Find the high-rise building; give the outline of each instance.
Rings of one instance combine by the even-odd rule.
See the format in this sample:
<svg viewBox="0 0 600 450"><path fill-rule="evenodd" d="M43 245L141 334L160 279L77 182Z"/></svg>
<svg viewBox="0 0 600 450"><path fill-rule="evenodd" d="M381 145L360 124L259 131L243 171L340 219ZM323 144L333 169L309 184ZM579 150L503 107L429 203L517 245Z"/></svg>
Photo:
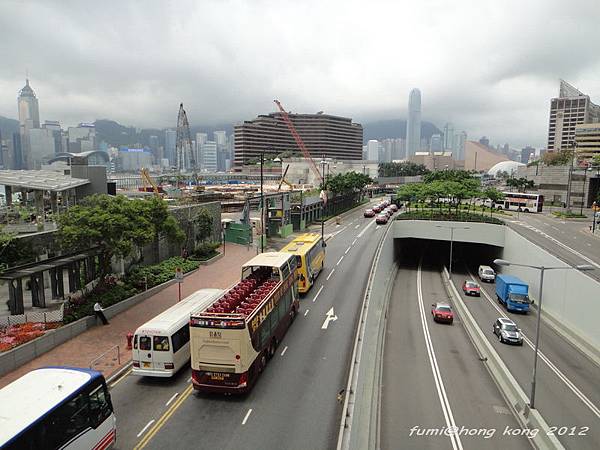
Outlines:
<svg viewBox="0 0 600 450"><path fill-rule="evenodd" d="M361 124L353 123L352 119L325 114L289 114L289 117L313 158L323 157L345 160L362 160L362 152L363 130ZM262 152L269 155L277 155L284 152L301 153L281 114L277 112L266 115L260 115L255 119L235 126L235 166L241 166L251 159L259 158Z"/></svg>
<svg viewBox="0 0 600 450"><path fill-rule="evenodd" d="M29 130L29 167L36 170L41 169L41 166L45 159L52 158L56 152L54 136L52 130L43 128Z"/></svg>
<svg viewBox="0 0 600 450"><path fill-rule="evenodd" d="M67 131L68 135L68 151L72 153L77 153L96 150L96 140L95 125L92 123L81 123L76 127L69 127Z"/></svg>
<svg viewBox="0 0 600 450"><path fill-rule="evenodd" d="M158 136L154 135L150 135L152 136L149 136L149 147L153 155L155 165L156 164L160 164L160 162L162 158L162 154Z"/></svg>
<svg viewBox="0 0 600 450"><path fill-rule="evenodd" d="M227 142L227 136L226 131L214 131L213 136L214 134L214 140L218 146L225 146Z"/></svg>
<svg viewBox="0 0 600 450"><path fill-rule="evenodd" d="M30 87L28 78L26 81L26 85L21 90L18 97L18 109L20 126L29 129L40 128L39 107L38 100L32 88Z"/></svg>
<svg viewBox="0 0 600 450"><path fill-rule="evenodd" d="M568 148L572 146L575 140L575 131L576 125L600 122L600 106L592 103L589 96L581 92L563 80L560 81L559 97L551 99L550 104L548 139L548 151L557 151L564 148Z"/></svg>
<svg viewBox="0 0 600 450"><path fill-rule="evenodd" d="M370 161L379 161L379 157L380 149L381 145L379 141L375 140L369 140L367 144L367 160Z"/></svg>
<svg viewBox="0 0 600 450"><path fill-rule="evenodd" d="M216 142L212 141L207 141L201 145L200 158L200 166L202 171L207 172L216 172L218 169L218 163L217 146Z"/></svg>
<svg viewBox="0 0 600 450"><path fill-rule="evenodd" d="M171 166L175 166L177 161L176 149L176 145L177 135L176 130L169 129L165 131L165 139L164 158L168 159Z"/></svg>
<svg viewBox="0 0 600 450"><path fill-rule="evenodd" d="M443 150L445 150L452 151L454 143L454 127L452 123L446 123L444 127L444 135Z"/></svg>
<svg viewBox="0 0 600 450"><path fill-rule="evenodd" d="M464 130L459 133L454 135L452 154L453 159L457 161L465 161L466 157L465 156L465 149L467 137L467 134Z"/></svg>
<svg viewBox="0 0 600 450"><path fill-rule="evenodd" d="M60 153L64 151L62 145L62 139L63 131L59 121L46 120L42 126L42 128L46 129L51 131L53 136L54 142L55 152L56 154Z"/></svg>
<svg viewBox="0 0 600 450"><path fill-rule="evenodd" d="M415 88L411 90L409 95L408 112L406 135L406 142L407 156L412 156L420 150L421 140L421 94L420 90Z"/></svg>
<svg viewBox="0 0 600 450"><path fill-rule="evenodd" d="M526 146L521 150L520 155L520 161L521 163L526 164L530 161L531 157L535 155L535 148L534 148L530 146Z"/></svg>
<svg viewBox="0 0 600 450"><path fill-rule="evenodd" d="M431 136L429 150L430 148L430 153L437 152L443 151L442 146L443 142L442 141L442 136L439 134L434 134Z"/></svg>
<svg viewBox="0 0 600 450"><path fill-rule="evenodd" d="M577 144L577 151L578 157L589 162L595 155L600 155L600 123L594 123L592 124L580 124L576 126L575 137Z"/></svg>

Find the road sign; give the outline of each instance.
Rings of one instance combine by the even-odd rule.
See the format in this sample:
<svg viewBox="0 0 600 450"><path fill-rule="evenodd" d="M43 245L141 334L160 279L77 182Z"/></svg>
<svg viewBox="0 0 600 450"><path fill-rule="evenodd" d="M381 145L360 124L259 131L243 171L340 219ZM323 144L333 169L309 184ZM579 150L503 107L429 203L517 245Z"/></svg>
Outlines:
<svg viewBox="0 0 600 450"><path fill-rule="evenodd" d="M176 268L175 275L175 280L179 283L183 283L184 275L181 268Z"/></svg>

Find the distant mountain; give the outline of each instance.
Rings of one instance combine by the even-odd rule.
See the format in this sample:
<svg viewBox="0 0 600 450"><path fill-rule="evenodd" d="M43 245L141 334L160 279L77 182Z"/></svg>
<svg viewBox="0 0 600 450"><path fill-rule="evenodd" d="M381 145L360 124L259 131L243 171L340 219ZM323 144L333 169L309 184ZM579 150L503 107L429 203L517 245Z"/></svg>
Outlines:
<svg viewBox="0 0 600 450"><path fill-rule="evenodd" d="M2 139L12 139L12 134L19 131L19 124L18 120L7 118L0 116L0 134L2 137Z"/></svg>
<svg viewBox="0 0 600 450"><path fill-rule="evenodd" d="M390 138L406 138L406 120L398 119L393 119L391 120L384 120L363 124L363 139L365 144L369 140L378 140ZM429 139L434 134L443 134L434 124L426 121L422 121L421 126L421 137Z"/></svg>
<svg viewBox="0 0 600 450"><path fill-rule="evenodd" d="M105 141L113 146L132 146L136 144L140 144L148 147L150 136L157 136L159 140L159 145L164 145L166 128L162 129L142 129L138 131L135 127L128 127L111 120L105 119L95 121L96 129L96 137L98 142ZM194 126L190 127L190 134L193 141L197 132L203 132L208 134L209 140L213 139L213 131L225 130L229 136L233 131L233 127L230 123L229 125L211 126ZM174 125L171 129L176 129Z"/></svg>

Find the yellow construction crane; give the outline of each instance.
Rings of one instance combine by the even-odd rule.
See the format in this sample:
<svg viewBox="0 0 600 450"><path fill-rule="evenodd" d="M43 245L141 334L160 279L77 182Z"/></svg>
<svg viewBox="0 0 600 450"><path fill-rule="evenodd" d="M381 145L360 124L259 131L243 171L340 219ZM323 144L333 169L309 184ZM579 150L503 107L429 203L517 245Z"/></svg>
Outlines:
<svg viewBox="0 0 600 450"><path fill-rule="evenodd" d="M285 179L285 177L287 173L289 168L289 163L286 167L284 172L283 173L278 186L277 191L280 191L282 184L284 183L292 190L294 189L293 185Z"/></svg>
<svg viewBox="0 0 600 450"><path fill-rule="evenodd" d="M141 190L149 193L150 187L156 196L161 196L162 188L156 184L150 175L147 168L142 168L140 172L143 187Z"/></svg>

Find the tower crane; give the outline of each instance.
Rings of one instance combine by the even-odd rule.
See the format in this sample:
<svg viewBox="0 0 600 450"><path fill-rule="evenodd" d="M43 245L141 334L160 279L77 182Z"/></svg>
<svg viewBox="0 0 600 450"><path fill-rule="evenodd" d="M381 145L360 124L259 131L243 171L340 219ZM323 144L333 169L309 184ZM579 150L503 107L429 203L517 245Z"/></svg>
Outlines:
<svg viewBox="0 0 600 450"><path fill-rule="evenodd" d="M194 180L197 180L197 171L195 158L191 143L191 139L188 119L182 103L180 103L177 121L176 142L177 172L180 173L186 169L186 156L193 173Z"/></svg>
<svg viewBox="0 0 600 450"><path fill-rule="evenodd" d="M317 166L312 157L309 151L306 147L300 136L297 132L288 114L282 106L278 100L274 100L282 115L284 121L288 127L298 146L301 150L305 158L308 159L309 164L317 179L320 183L322 185L324 181L322 175L319 171Z"/></svg>

